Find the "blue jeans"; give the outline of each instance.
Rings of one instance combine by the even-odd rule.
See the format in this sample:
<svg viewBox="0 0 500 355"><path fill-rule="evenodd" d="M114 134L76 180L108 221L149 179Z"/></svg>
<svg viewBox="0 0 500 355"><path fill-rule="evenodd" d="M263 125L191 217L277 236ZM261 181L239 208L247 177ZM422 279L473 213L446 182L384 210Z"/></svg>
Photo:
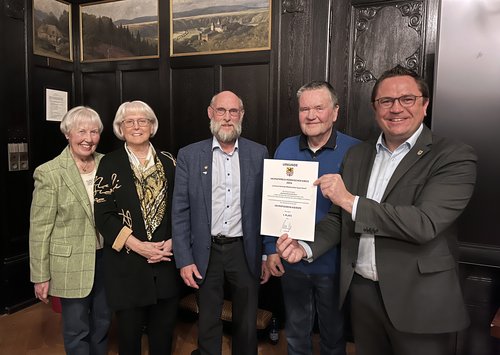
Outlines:
<svg viewBox="0 0 500 355"><path fill-rule="evenodd" d="M343 313L339 308L338 302L339 296L338 277L333 275L309 275L289 268L281 278L286 315L285 331L287 339L289 355L309 355L313 354L312 341L312 335L315 319L317 315L320 334L320 341L321 355L345 355L344 320Z"/></svg>
<svg viewBox="0 0 500 355"><path fill-rule="evenodd" d="M108 331L111 320L111 312L108 307L105 294L104 287L102 257L102 252L96 252L96 263L93 287L89 295L83 298L61 298L63 329L63 337L66 354L71 355L103 355L107 354L107 349Z"/></svg>

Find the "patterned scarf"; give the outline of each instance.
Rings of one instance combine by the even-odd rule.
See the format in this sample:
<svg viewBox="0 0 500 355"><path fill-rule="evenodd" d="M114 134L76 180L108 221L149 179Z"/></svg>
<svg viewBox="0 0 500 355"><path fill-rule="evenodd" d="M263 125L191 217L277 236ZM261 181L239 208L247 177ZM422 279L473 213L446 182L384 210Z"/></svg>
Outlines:
<svg viewBox="0 0 500 355"><path fill-rule="evenodd" d="M146 229L147 239L151 240L156 229L161 224L166 212L168 182L166 178L163 166L153 150L154 165L148 168L143 168L135 166L131 163L134 174L134 180L141 206L141 209Z"/></svg>

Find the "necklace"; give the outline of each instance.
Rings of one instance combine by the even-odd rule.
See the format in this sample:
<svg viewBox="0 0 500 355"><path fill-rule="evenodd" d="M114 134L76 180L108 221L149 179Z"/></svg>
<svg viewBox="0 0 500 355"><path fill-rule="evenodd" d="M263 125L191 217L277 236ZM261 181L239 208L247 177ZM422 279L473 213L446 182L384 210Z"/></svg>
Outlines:
<svg viewBox="0 0 500 355"><path fill-rule="evenodd" d="M83 173L87 173L89 167L90 168L91 167L93 162L94 162L94 157L95 156L91 155L88 160L85 161L81 159L77 159L74 155L73 152L70 151L70 153L77 166ZM90 163L90 167L89 165Z"/></svg>
<svg viewBox="0 0 500 355"><path fill-rule="evenodd" d="M77 160L73 155L73 158L76 164L80 171L84 172L82 173L87 173L89 169L90 167L91 169L92 164L94 161L93 156L89 159L85 161L81 160Z"/></svg>
<svg viewBox="0 0 500 355"><path fill-rule="evenodd" d="M87 168L89 164L89 162L92 160L87 160L82 167L82 165L80 165L80 169L85 173L87 172Z"/></svg>

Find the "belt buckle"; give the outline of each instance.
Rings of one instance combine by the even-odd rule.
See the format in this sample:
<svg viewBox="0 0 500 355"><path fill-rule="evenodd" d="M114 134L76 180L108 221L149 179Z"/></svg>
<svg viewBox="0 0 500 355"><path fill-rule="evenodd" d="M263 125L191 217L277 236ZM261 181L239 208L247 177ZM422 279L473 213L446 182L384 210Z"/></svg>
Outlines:
<svg viewBox="0 0 500 355"><path fill-rule="evenodd" d="M224 244L225 242L225 240L224 240L226 237L220 233L216 234L218 235L212 236L212 242L216 244Z"/></svg>

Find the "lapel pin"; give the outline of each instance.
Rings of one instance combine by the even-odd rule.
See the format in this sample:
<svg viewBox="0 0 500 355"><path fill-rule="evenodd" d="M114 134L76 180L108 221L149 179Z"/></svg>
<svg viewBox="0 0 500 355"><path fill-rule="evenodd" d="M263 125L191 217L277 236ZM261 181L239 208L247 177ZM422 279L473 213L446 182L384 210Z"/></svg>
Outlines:
<svg viewBox="0 0 500 355"><path fill-rule="evenodd" d="M207 174L208 166L205 165L204 167L204 171L202 173L206 175Z"/></svg>
<svg viewBox="0 0 500 355"><path fill-rule="evenodd" d="M417 153L418 156L419 154L419 156L423 154L423 150L419 150Z"/></svg>

